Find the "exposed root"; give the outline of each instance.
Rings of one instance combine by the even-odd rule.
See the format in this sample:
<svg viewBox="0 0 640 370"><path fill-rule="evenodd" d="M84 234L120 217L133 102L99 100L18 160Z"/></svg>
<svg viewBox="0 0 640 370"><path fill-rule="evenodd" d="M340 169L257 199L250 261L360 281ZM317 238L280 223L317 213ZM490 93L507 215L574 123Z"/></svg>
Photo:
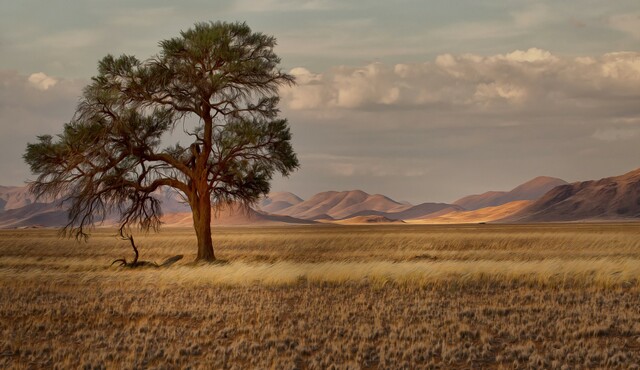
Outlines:
<svg viewBox="0 0 640 370"><path fill-rule="evenodd" d="M121 263L120 264L119 266L123 266L127 265L127 262L125 258L120 258L122 259L117 259L112 262L110 266L112 266L117 263Z"/></svg>

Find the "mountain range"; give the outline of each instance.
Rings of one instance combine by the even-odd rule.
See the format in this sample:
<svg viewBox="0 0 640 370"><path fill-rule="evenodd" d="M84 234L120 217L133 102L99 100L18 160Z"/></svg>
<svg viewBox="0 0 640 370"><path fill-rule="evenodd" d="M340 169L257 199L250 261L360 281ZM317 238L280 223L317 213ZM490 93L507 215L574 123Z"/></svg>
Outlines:
<svg viewBox="0 0 640 370"><path fill-rule="evenodd" d="M398 223L421 224L505 222L552 222L602 220L631 220L640 218L640 168L626 174L592 181L569 183L557 178L540 176L526 182L508 191L491 191L461 198L452 203L423 203L415 205L405 202L399 202L380 194L369 194L361 190L321 192L305 200L290 192L273 192L263 199L253 208L244 209L233 205L217 212L212 223L216 225L277 225L323 223L346 224L373 224ZM26 187L10 187L0 186L0 228L12 228L41 226L58 227L67 223L66 210L57 202L46 200L36 200ZM167 226L193 226L190 210L177 192L169 189L162 189L155 194L162 201L163 221ZM113 225L114 220L106 220L105 225Z"/></svg>
<svg viewBox="0 0 640 370"><path fill-rule="evenodd" d="M567 184L567 182L561 179L543 176L539 176L516 187L509 191L491 191L476 195L470 195L457 200L453 204L458 205L467 210L474 210L489 207L497 206L515 201L524 200L535 200L539 198L550 190L558 186Z"/></svg>
<svg viewBox="0 0 640 370"><path fill-rule="evenodd" d="M595 221L608 220L627 220L640 218L640 168L620 176L610 177L592 181L577 182L558 186L552 189L523 209L506 218L505 221L532 222L581 221L591 220Z"/></svg>

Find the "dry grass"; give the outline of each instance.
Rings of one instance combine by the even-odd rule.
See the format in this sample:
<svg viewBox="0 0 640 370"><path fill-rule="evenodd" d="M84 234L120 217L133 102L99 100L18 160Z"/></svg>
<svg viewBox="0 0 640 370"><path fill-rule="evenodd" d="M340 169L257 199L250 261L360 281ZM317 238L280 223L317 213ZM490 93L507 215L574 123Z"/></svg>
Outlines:
<svg viewBox="0 0 640 370"><path fill-rule="evenodd" d="M423 367L564 368L596 367L629 368L640 362L640 224L566 224L562 225L374 226L315 226L215 229L214 241L218 256L229 263L212 266L192 265L195 239L189 229L165 229L162 234L136 238L143 259L161 261L178 253L186 258L170 268L132 270L109 267L110 260L131 254L127 243L116 239L112 230L99 230L87 245L57 238L52 230L0 231L0 368L76 367L317 368L408 368Z"/></svg>

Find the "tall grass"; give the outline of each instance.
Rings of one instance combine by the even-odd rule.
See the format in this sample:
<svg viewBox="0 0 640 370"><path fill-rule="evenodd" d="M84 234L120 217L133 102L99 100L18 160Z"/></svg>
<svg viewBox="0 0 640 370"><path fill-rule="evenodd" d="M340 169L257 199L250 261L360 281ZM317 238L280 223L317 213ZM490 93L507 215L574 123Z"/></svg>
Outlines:
<svg viewBox="0 0 640 370"><path fill-rule="evenodd" d="M161 234L139 235L137 241L143 259L159 261L181 253L186 257L173 267L167 269L123 272L108 265L113 259L131 255L128 244L114 237L114 230L99 229L87 244L57 238L54 230L16 231L0 231L0 276L7 278L16 274L55 279L57 275L64 279L67 273L85 273L94 278L139 279L153 281L172 281L190 283L250 284L257 282L271 284L290 284L300 280L333 282L375 280L422 284L455 279L469 280L486 278L549 284L573 282L604 285L617 284L635 284L640 278L640 227L634 224L550 225L414 226L307 226L283 228L217 228L214 233L214 241L218 257L226 263L212 266L195 266L191 264L195 253L195 239L190 229L164 229Z"/></svg>

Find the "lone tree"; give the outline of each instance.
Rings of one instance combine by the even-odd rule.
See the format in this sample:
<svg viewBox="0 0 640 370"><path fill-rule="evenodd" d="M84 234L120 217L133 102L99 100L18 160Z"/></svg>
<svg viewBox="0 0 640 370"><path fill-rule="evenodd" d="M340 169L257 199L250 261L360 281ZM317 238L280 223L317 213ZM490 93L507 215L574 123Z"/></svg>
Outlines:
<svg viewBox="0 0 640 370"><path fill-rule="evenodd" d="M58 197L70 204L68 225L63 229L67 236L87 237L87 229L114 213L119 214L120 235L135 225L146 231L159 229L161 214L160 202L152 193L163 187L175 188L191 206L198 247L197 260L215 261L211 232L212 208L234 204L249 206L270 190L270 180L277 171L287 177L299 164L290 142L291 136L287 121L278 117L278 87L294 84L294 78L277 68L280 60L273 50L276 41L274 37L253 31L244 23L209 22L196 24L178 37L160 41L160 53L144 61L128 55L117 57L108 55L98 63L98 74L84 90L73 119L55 139L50 135L39 136L37 142L28 144L24 158L37 178L29 186L36 195ZM190 136L191 145L163 146L162 141L178 126Z"/></svg>

